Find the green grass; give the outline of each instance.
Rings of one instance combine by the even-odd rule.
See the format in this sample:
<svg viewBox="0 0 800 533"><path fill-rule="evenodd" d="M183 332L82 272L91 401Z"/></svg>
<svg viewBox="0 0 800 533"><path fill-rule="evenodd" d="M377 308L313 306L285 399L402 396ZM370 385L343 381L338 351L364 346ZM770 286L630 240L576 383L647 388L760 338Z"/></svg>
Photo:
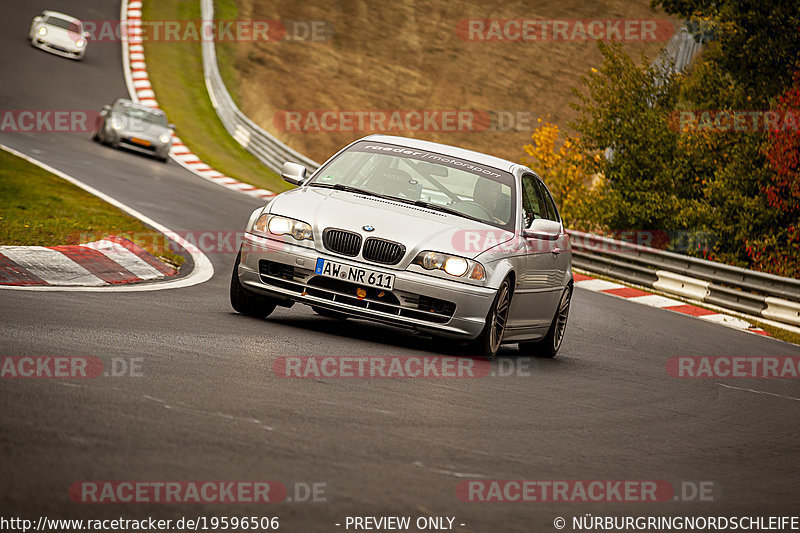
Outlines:
<svg viewBox="0 0 800 533"><path fill-rule="evenodd" d="M128 215L97 197L54 175L4 150L0 150L0 245L49 246L84 243L98 240L107 235L116 235L129 238L151 253L174 266L180 266L184 258L165 249L160 235L137 219Z"/></svg>
<svg viewBox="0 0 800 533"><path fill-rule="evenodd" d="M222 41L216 43L217 62L221 77L225 85L235 104L241 108L241 101L239 88L241 84L241 77L237 67L236 57L237 53L237 43L230 41ZM214 6L215 10L214 14L216 20L223 20L227 21L239 19L239 11L237 6L235 0L214 0Z"/></svg>
<svg viewBox="0 0 800 533"><path fill-rule="evenodd" d="M172 122L177 125L176 133L187 146L207 164L225 174L243 182L277 192L287 190L291 187L239 145L227 132L216 114L209 98L203 76L201 45L200 41L145 41L144 45L149 77L159 104ZM193 1L171 2L150 0L143 3L143 20L201 20L199 2ZM219 51L224 60L223 79L234 87L239 87L234 82L237 76L232 58L234 47L222 46ZM233 1L216 2L219 19L235 18L238 12ZM239 98L234 90L232 95L235 101Z"/></svg>

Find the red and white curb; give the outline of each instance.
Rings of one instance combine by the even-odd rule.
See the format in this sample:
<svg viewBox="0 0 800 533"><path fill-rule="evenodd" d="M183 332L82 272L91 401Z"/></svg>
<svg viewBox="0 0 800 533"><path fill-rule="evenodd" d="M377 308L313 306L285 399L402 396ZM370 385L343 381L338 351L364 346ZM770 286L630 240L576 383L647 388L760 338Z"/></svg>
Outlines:
<svg viewBox="0 0 800 533"><path fill-rule="evenodd" d="M131 97L134 101L153 108L160 108L150 82L146 66L142 34L142 0L123 1L121 10L122 27L129 29L122 34L123 68L127 86ZM273 192L244 183L225 175L207 165L182 142L177 136L173 135L173 144L170 155L173 160L196 175L226 188L257 198L266 199L275 196Z"/></svg>
<svg viewBox="0 0 800 533"><path fill-rule="evenodd" d="M595 278L574 272L575 287L620 297L632 302L659 308L727 326L753 333L766 336L771 336L766 331L754 326L743 319L714 311L660 295L650 293L643 290L618 283Z"/></svg>
<svg viewBox="0 0 800 533"><path fill-rule="evenodd" d="M0 246L0 285L96 286L124 284L175 276L178 272L129 240L116 236L108 236L102 240L84 244L45 247L37 246Z"/></svg>
<svg viewBox="0 0 800 533"><path fill-rule="evenodd" d="M56 247L44 248L48 261L44 263L38 262L34 265L29 259L31 254L0 251L5 256L4 263L11 262L6 253L20 260L29 275L28 284L0 284L2 290L97 292L140 292L190 287L208 281L214 275L214 268L207 256L195 245L174 231L110 196L32 157L0 144L0 148L37 166L84 190L139 220L183 248L192 259L193 267L187 275L161 280L157 283L116 283L110 282L127 276L126 271L140 279L153 274L152 269L159 270L161 277L169 277L149 260L153 256L137 254L116 239L106 238L108 243L101 241L77 247ZM78 276L60 275L53 272L59 269L53 265L70 265L70 252L74 256L91 256L95 261L80 261ZM104 271L107 283L90 285L83 282L97 283L102 265L112 260L122 268L113 267L113 272ZM66 278L66 284L51 284L49 280L58 281ZM79 248L65 254L60 249ZM46 283L34 284L34 276ZM17 270L16 276L24 276L23 271ZM26 269L25 264L30 265L31 270ZM159 261L164 267L170 268Z"/></svg>

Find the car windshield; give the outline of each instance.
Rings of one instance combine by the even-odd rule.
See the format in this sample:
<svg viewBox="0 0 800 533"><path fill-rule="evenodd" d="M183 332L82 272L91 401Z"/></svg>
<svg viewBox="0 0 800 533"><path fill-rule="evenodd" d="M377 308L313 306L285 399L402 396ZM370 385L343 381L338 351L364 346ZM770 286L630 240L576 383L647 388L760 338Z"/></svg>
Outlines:
<svg viewBox="0 0 800 533"><path fill-rule="evenodd" d="M354 189L407 202L423 204L430 208L444 210L509 230L514 228L515 196L514 177L510 174L498 169L453 157L427 151L374 142L362 141L354 145L338 156L319 171L310 185Z"/></svg>
<svg viewBox="0 0 800 533"><path fill-rule="evenodd" d="M80 24L57 17L53 16L48 16L45 21L46 24L58 27L69 31L78 34L82 34L83 30Z"/></svg>
<svg viewBox="0 0 800 533"><path fill-rule="evenodd" d="M147 110L140 107L136 107L126 103L118 103L113 108L113 112L122 114L129 118L140 120L151 123L167 127L167 121L166 116L162 113Z"/></svg>

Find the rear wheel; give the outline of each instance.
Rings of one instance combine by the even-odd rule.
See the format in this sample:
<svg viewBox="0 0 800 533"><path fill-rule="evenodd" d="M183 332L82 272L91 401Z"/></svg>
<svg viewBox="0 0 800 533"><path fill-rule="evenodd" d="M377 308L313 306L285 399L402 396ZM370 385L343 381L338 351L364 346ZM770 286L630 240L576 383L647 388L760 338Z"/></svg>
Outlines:
<svg viewBox="0 0 800 533"><path fill-rule="evenodd" d="M507 277L502 283L498 290L494 301L487 316L484 330L475 342L476 351L490 360L496 357L502 342L509 313L512 294L511 281Z"/></svg>
<svg viewBox="0 0 800 533"><path fill-rule="evenodd" d="M564 291L550 327L546 335L541 340L533 342L519 342L519 348L522 353L533 355L545 358L551 358L555 357L559 350L566 330L566 326L568 318L572 292L572 287L570 284Z"/></svg>
<svg viewBox="0 0 800 533"><path fill-rule="evenodd" d="M240 263L241 255L240 251L236 259L231 279L230 290L230 302L234 310L244 315L256 317L268 317L274 310L277 304L268 298L249 291L240 283L238 272L238 267Z"/></svg>

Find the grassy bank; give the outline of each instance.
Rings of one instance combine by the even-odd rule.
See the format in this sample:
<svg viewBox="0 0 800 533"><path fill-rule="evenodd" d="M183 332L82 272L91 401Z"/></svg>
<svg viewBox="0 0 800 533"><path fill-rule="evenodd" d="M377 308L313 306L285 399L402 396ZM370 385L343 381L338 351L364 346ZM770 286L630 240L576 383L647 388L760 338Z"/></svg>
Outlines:
<svg viewBox="0 0 800 533"><path fill-rule="evenodd" d="M210 100L204 83L200 41L190 41L173 42L145 41L144 46L149 76L159 104L166 112L171 122L177 125L176 134L206 163L223 173L241 181L277 192L290 188L278 175L269 170L230 136L218 118ZM143 19L148 20L185 20L200 21L199 1L165 2L150 0L143 3ZM219 18L230 19L236 16L235 5L231 2L218 2ZM223 78L229 84L236 75L231 66L223 69ZM231 50L224 46L219 49L220 57L227 57ZM234 89L232 94L235 101L239 97Z"/></svg>
<svg viewBox="0 0 800 533"><path fill-rule="evenodd" d="M151 236L156 232L139 221L93 195L50 173L4 150L0 150L0 245L28 245L49 246L90 242L111 234L129 238L152 254L177 267L185 260L182 256L153 247L152 243L164 242L156 238L133 238L137 235Z"/></svg>

